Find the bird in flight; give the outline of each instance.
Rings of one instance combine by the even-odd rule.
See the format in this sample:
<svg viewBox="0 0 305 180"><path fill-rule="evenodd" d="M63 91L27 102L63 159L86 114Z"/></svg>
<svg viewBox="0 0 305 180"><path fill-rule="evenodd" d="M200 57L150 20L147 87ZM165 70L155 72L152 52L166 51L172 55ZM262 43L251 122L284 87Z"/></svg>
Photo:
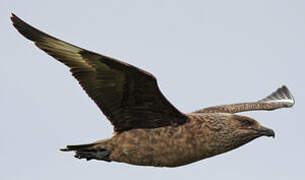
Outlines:
<svg viewBox="0 0 305 180"><path fill-rule="evenodd" d="M36 46L68 67L73 75L88 95L97 105L114 127L114 133L113 137L87 144L66 146L62 151L74 151L76 158L89 160L93 159L107 161L123 162L136 165L163 167L175 167L184 165L232 150L241 146L259 137L266 136L274 137L274 131L261 125L255 120L249 117L235 114L241 112L259 110L272 110L294 106L294 99L286 86L282 86L270 95L260 101L223 105L205 108L191 113L182 113L167 100L158 87L156 78L150 73L122 61L86 50L63 41L49 35L31 26L12 13L11 19L15 28L25 37L34 42Z"/></svg>

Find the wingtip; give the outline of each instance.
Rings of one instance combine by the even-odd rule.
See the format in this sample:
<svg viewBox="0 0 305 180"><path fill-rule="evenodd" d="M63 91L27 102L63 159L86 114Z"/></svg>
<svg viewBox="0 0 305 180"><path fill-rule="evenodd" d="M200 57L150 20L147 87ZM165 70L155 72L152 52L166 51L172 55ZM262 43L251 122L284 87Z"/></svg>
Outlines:
<svg viewBox="0 0 305 180"><path fill-rule="evenodd" d="M13 13L12 12L10 18L14 27L19 31L19 27L21 23L22 24L25 22L23 21L17 16Z"/></svg>
<svg viewBox="0 0 305 180"><path fill-rule="evenodd" d="M37 42L43 41L44 36L45 37L49 37L50 36L32 26L27 23L13 13L11 13L11 20L13 25L17 30L18 32L28 39L32 41Z"/></svg>
<svg viewBox="0 0 305 180"><path fill-rule="evenodd" d="M295 103L294 97L293 97L292 93L291 93L286 85L282 85L282 86L265 98L261 100L260 101L260 102L273 103L281 103L287 107L292 107Z"/></svg>
<svg viewBox="0 0 305 180"><path fill-rule="evenodd" d="M13 24L15 23L16 19L21 19L19 18L13 13L12 12L10 18Z"/></svg>
<svg viewBox="0 0 305 180"><path fill-rule="evenodd" d="M14 18L17 16L13 13L12 12L10 18L13 24L14 24Z"/></svg>
<svg viewBox="0 0 305 180"><path fill-rule="evenodd" d="M291 100L290 102L290 106L288 107L292 107L295 103L295 100L292 94L286 85L283 85L279 88L278 88L276 92L284 94L289 100Z"/></svg>

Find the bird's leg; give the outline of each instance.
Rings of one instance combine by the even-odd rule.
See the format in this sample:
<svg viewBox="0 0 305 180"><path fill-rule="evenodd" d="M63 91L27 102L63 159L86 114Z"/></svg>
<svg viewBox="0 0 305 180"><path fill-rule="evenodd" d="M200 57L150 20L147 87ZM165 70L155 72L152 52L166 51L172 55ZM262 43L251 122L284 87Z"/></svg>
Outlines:
<svg viewBox="0 0 305 180"><path fill-rule="evenodd" d="M109 159L110 151L109 151L105 149L86 149L82 150L76 150L76 152L75 157L81 159L86 159L87 161L92 159L101 160L102 160L110 162L111 160Z"/></svg>

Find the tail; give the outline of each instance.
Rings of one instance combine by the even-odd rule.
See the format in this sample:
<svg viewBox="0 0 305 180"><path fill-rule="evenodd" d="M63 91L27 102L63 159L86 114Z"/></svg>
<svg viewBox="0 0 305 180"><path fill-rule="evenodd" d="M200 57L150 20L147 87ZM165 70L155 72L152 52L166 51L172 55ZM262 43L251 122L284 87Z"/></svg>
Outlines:
<svg viewBox="0 0 305 180"><path fill-rule="evenodd" d="M73 145L67 145L66 148L63 148L59 150L61 151L75 151L87 149L89 148L89 149L97 144L95 143L91 143L89 144Z"/></svg>
<svg viewBox="0 0 305 180"><path fill-rule="evenodd" d="M93 143L89 144L73 145L67 145L66 148L63 148L59 150L64 152L69 151L75 151L75 157L79 159L86 159L87 161L92 159L108 161L109 162L111 161L109 157L110 153L110 151L106 149L99 147L97 143Z"/></svg>

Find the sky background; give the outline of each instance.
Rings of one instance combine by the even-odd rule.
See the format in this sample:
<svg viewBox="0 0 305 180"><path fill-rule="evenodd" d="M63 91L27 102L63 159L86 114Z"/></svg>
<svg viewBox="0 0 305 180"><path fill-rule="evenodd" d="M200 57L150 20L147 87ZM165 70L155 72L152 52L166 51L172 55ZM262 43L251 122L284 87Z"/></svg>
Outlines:
<svg viewBox="0 0 305 180"><path fill-rule="evenodd" d="M254 1L234 0L195 1L129 0L64 1L60 0L45 1L37 0L0 0L1 41L0 70L0 176L0 180L67 179L79 180L88 179L131 179L135 180L166 179L234 179L238 180L247 179L289 179L300 180L304 179L305 145L305 122L304 117L305 97L304 72L305 46L305 1L301 0L258 0ZM86 143L112 136L112 127L91 99L89 99L65 66L46 54L20 35L12 26L9 18L11 12L38 28L63 40L84 48L125 61L148 71L157 77L160 88L167 98L182 112L189 112L212 105L258 100L268 95L282 85L287 85L296 99L296 105L291 109L283 109L271 112L261 112L241 113L251 116L267 127L274 129L276 133L275 139L262 137L233 151L178 168L166 168L144 167L112 162L78 160L73 157L74 153L65 153L58 150L66 145Z"/></svg>

